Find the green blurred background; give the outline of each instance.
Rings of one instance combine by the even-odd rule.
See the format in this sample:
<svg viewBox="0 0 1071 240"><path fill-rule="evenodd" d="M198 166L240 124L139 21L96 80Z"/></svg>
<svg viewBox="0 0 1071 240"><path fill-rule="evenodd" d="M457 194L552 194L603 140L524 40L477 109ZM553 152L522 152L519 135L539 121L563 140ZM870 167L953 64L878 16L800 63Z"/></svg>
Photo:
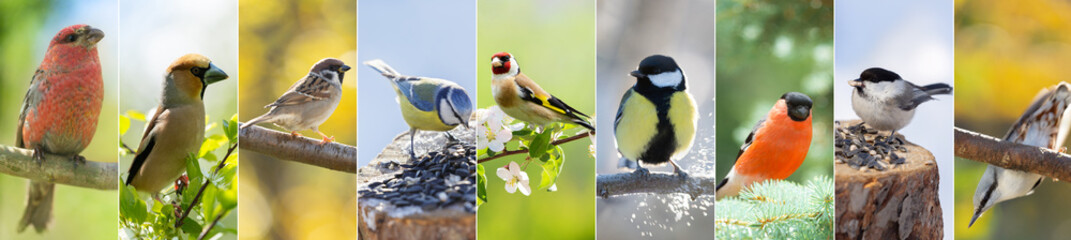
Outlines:
<svg viewBox="0 0 1071 240"><path fill-rule="evenodd" d="M759 1L718 0L717 5L717 84L716 123L719 128L716 134L717 164L717 177L722 178L731 170L743 142L758 120L765 116L782 94L792 91L804 93L813 100L812 115L812 143L806 159L801 167L787 180L800 183L822 175L832 177L833 153L832 139L833 39L833 9L832 0L811 1Z"/></svg>
<svg viewBox="0 0 1071 240"><path fill-rule="evenodd" d="M491 80L490 61L493 54L503 51L511 52L516 58L523 72L546 90L581 112L594 114L595 107L595 1L506 1L478 0L477 5L477 55L478 97L478 108L486 108L495 104L490 91ZM507 157L484 163L488 178L488 202L480 206L478 213L478 234L481 239L595 239L595 208L594 183L595 161L589 154L590 139L563 144L566 158L556 193L534 189L530 197L519 193L509 194L504 190L504 182L493 173L513 160L523 165L524 157L520 155ZM527 169L532 188L537 188L542 169L536 165L529 165ZM566 131L566 135L574 134L583 128Z"/></svg>
<svg viewBox="0 0 1071 240"><path fill-rule="evenodd" d="M118 69L118 26L117 1L65 1L5 0L0 2L0 54L0 90L0 144L14 146L16 125L22 101L35 70L41 62L51 39L61 28L75 24L87 24L103 30L106 36L97 46L102 68L105 90L105 99L93 140L82 155L91 161L116 162L118 155L116 148L118 141L117 135ZM16 227L25 206L27 180L0 174L0 239L116 239L118 226L118 192L106 191L60 185L56 186L52 221L48 231L39 235L28 229L22 234L16 234Z"/></svg>
<svg viewBox="0 0 1071 240"><path fill-rule="evenodd" d="M356 2L351 0L303 0L267 1L239 0L239 68L241 77L239 102L240 120L246 121L267 112L262 107L274 101L294 83L306 75L313 64L325 57L338 58L355 69L345 76L341 102L331 117L320 128L324 133L335 137L336 142L353 146L356 144L356 69L360 67L356 60ZM250 151L240 151L243 164L239 171L239 203L241 207L239 225L242 239L356 239L356 175L276 159ZM302 131L303 135L319 138L315 131ZM279 129L266 123L264 127Z"/></svg>
<svg viewBox="0 0 1071 240"><path fill-rule="evenodd" d="M957 90L955 98L955 126L997 137L1003 137L1007 130L1028 106L1035 95L1042 89L1062 81L1069 81L1066 70L1071 59L1071 11L1071 1L1032 1L1026 2L987 0L968 1L956 0L955 35L955 75ZM966 228L973 213L973 196L986 165L972 160L956 158L955 205L955 231L957 239L1067 239L1071 234L1071 208L1067 208L1071 194L1071 184L1043 180L1032 195L1000 203L983 214L972 227Z"/></svg>

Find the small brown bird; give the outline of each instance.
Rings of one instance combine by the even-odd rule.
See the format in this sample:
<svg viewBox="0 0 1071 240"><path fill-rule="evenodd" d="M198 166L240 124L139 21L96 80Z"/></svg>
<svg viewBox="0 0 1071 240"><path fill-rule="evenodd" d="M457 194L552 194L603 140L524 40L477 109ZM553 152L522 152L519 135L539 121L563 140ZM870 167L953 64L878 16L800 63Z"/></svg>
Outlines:
<svg viewBox="0 0 1071 240"><path fill-rule="evenodd" d="M589 116L571 107L542 89L541 87L521 72L516 60L510 53L501 52L494 55L491 63L493 75L492 80L492 94L499 107L508 115L519 120L541 126L555 122L569 122L580 125L595 132L594 126L587 120Z"/></svg>
<svg viewBox="0 0 1071 240"><path fill-rule="evenodd" d="M289 88L286 92L273 103L264 107L271 108L268 112L245 123L242 128L254 125L261 122L267 122L272 123L289 131L295 136L300 136L297 131L309 129L316 131L323 139L320 144L331 143L334 138L327 135L318 130L318 126L329 118L340 102L342 93L341 88L345 72L352 68L340 60L333 58L325 58L313 65L308 74Z"/></svg>
<svg viewBox="0 0 1071 240"><path fill-rule="evenodd" d="M227 74L213 64L207 57L197 54L188 54L173 62L167 70L160 104L148 124L128 173L126 184L133 186L140 191L155 194L169 185L185 171L187 156L197 154L203 141L205 124L204 90L208 85L228 78Z"/></svg>

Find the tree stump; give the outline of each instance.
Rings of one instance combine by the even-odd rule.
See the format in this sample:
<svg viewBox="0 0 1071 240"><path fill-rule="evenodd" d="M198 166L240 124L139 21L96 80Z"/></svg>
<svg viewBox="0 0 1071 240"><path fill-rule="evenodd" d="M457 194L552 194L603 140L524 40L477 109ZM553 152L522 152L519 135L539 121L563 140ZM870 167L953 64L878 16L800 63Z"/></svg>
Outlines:
<svg viewBox="0 0 1071 240"><path fill-rule="evenodd" d="M866 168L856 169L841 161L835 161L836 224L836 239L943 239L942 211L938 196L938 184L939 180L938 169L934 156L927 150L905 140L904 145L908 151L903 155L905 163L890 167L883 171ZM840 122L835 128L860 124L859 120ZM882 136L890 133L882 131ZM869 141L872 136L866 136Z"/></svg>
<svg viewBox="0 0 1071 240"><path fill-rule="evenodd" d="M393 178L419 162L415 160L410 160L409 149L410 144L409 133L405 132L395 137L392 143L385 148L373 161L358 170L358 182L359 202L358 223L359 239L475 239L476 234L475 197L475 162L471 171L472 181L472 192L471 196L451 195L449 202L444 199L441 207L422 207L417 202L394 204L403 197L369 197L371 189L383 184L382 181ZM463 127L459 127L449 132L463 143L447 146L449 141L443 132L419 131L415 138L416 153L419 160L430 151L447 152L465 148L474 149L475 137L474 130ZM439 187L438 184L421 183L416 184L422 187ZM444 169L451 172L469 172L465 169ZM438 198L432 194L431 202L438 202ZM466 199L463 201L452 202L455 197ZM398 191L403 196L414 194ZM460 176L466 182L467 176ZM441 174L445 177L451 174Z"/></svg>

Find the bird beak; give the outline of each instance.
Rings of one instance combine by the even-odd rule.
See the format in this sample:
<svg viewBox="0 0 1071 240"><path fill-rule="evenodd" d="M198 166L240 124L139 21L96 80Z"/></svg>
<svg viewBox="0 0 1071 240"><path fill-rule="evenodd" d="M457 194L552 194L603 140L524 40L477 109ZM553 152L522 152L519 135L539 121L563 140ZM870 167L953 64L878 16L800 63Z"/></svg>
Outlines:
<svg viewBox="0 0 1071 240"><path fill-rule="evenodd" d="M100 41L104 36L105 35L103 31L99 29L93 28L89 26L85 27L86 34L88 38L85 40L89 43L94 45Z"/></svg>
<svg viewBox="0 0 1071 240"><path fill-rule="evenodd" d="M854 80L850 80L848 83L850 86L858 88L864 87L864 84L862 80L860 79L856 79Z"/></svg>
<svg viewBox="0 0 1071 240"><path fill-rule="evenodd" d="M343 65L339 68L339 72L342 73L343 73L351 69L351 67L347 65Z"/></svg>
<svg viewBox="0 0 1071 240"><path fill-rule="evenodd" d="M637 78L642 78L647 76L646 74L642 73L638 70L636 70L631 72L630 71L630 75Z"/></svg>
<svg viewBox="0 0 1071 240"><path fill-rule="evenodd" d="M213 64L210 63L208 71L204 74L204 80L206 84L210 84L224 80L228 78L228 75L222 70Z"/></svg>
<svg viewBox="0 0 1071 240"><path fill-rule="evenodd" d="M498 68L503 66L503 62L499 61L500 60L496 59L492 61L491 66L494 68Z"/></svg>

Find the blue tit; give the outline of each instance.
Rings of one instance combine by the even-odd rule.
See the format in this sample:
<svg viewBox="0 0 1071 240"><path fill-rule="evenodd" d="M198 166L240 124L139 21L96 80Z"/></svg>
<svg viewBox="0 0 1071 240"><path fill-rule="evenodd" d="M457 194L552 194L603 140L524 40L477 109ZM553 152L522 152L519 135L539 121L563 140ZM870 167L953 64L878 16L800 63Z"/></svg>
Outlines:
<svg viewBox="0 0 1071 240"><path fill-rule="evenodd" d="M494 55L492 59L492 94L496 102L503 112L516 119L540 126L555 122L570 122L587 128L594 132L595 128L588 120L589 116L576 110L542 89L542 88L520 71L516 59L510 54L506 52L501 52Z"/></svg>
<svg viewBox="0 0 1071 240"><path fill-rule="evenodd" d="M413 139L417 130L446 132L453 129L459 125L467 126L473 109L471 100L465 89L451 81L436 78L403 76L380 59L363 62L379 72L390 81L396 92L398 102L404 119L410 127L410 137L411 143L410 150L411 158L416 159L413 144ZM454 138L447 133L448 138Z"/></svg>
<svg viewBox="0 0 1071 240"><path fill-rule="evenodd" d="M683 172L674 161L683 158L691 147L695 136L697 121L696 103L693 98L686 90L685 75L672 58L661 55L654 55L641 60L638 69L629 74L636 78L636 83L622 97L614 123L615 144L622 157L621 166L629 166L635 161L656 165L669 162L674 166L675 172L683 176ZM645 171L637 162L636 165L637 171Z"/></svg>

